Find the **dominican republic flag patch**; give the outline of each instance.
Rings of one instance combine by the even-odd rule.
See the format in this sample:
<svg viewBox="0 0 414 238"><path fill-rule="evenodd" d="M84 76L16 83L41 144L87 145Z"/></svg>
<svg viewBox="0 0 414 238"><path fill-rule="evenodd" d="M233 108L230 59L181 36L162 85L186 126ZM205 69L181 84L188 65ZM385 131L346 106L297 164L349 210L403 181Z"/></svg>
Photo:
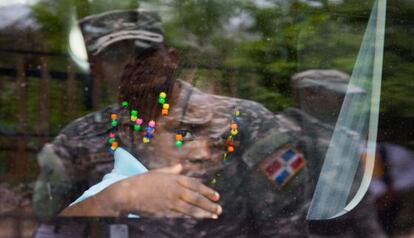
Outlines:
<svg viewBox="0 0 414 238"><path fill-rule="evenodd" d="M293 147L289 145L285 145L274 152L261 163L260 166L261 169L269 180L276 184L279 188L284 186L294 177L301 171L305 164L305 160L302 154L296 151Z"/></svg>

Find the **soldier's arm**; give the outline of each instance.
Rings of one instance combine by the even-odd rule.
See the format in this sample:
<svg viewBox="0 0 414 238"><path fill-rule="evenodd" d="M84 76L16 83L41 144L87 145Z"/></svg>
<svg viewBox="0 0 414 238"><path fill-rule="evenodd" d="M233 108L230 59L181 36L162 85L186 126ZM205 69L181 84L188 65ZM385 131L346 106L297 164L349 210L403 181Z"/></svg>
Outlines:
<svg viewBox="0 0 414 238"><path fill-rule="evenodd" d="M307 232L307 227L305 222L307 201L306 192L306 188L307 172L305 166L307 157L300 153L302 148L297 148L296 141L293 136L296 134L296 128L285 126L281 122L275 115L268 113L259 107L247 119L249 123L244 132L244 142L246 149L243 155L242 159L249 171L249 176L245 176L245 181L248 203L252 212L257 234L264 237L287 236L285 237L306 236ZM294 151L290 155L288 164L283 159L283 154L290 150ZM288 168L288 174L285 173L285 166L296 161L296 168ZM303 160L295 161L299 156L305 157Z"/></svg>
<svg viewBox="0 0 414 238"><path fill-rule="evenodd" d="M90 173L89 168L91 163L90 156L91 154L90 149L94 149L96 142L101 140L100 136L107 130L107 123L101 118L107 112L115 109L108 107L97 113L91 113L68 124L51 143L46 144L38 155L38 162L41 172L35 184L33 199L33 204L34 212L43 220L52 220L62 209L66 207L78 197L86 190Z"/></svg>
<svg viewBox="0 0 414 238"><path fill-rule="evenodd" d="M307 210L308 198L306 194L306 188L307 172L305 166L305 160L300 158L301 154L289 142L278 145L281 141L277 142L271 140L274 146L271 150L270 147L268 156L259 153L255 153L260 160L251 165L250 170L250 175L246 182L248 189L248 202L254 216L254 220L259 234L264 237L285 236L293 237L307 235L307 228L305 219ZM289 160L293 160L285 163L284 159ZM263 147L269 147L265 143ZM259 149L264 152L267 149Z"/></svg>
<svg viewBox="0 0 414 238"><path fill-rule="evenodd" d="M75 165L72 163L70 151L63 144L57 143L52 143L50 144L46 144L38 155L38 161L41 171L41 172L36 182L33 195L33 204L34 212L43 220L52 220L63 208L69 204L71 200L75 198L76 194L73 178L69 175L73 172ZM64 139L62 138L56 137L55 142Z"/></svg>

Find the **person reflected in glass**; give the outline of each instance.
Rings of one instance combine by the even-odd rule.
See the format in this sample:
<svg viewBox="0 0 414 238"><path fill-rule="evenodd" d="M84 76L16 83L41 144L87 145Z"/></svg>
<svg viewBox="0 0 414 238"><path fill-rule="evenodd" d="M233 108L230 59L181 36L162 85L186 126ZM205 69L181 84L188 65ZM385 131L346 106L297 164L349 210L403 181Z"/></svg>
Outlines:
<svg viewBox="0 0 414 238"><path fill-rule="evenodd" d="M153 12L139 10L135 11L116 11L89 17L80 22L91 61L92 76L102 75L105 70L102 58L111 57L111 52L119 54L117 47L124 44L131 46L131 56L125 58L125 63L118 63L121 73L119 90L114 89L113 93L118 93L119 102L78 119L66 126L50 144L46 144L38 157L42 172L35 188L34 207L37 214L45 220L53 220L59 212L61 216L125 217L129 214L138 214L141 218L128 225L133 234L157 236L179 234L184 237L205 236L222 237L237 236L241 237L261 233L268 236L287 234L304 234L304 198L299 195L303 192L303 174L296 182L278 190L273 181L268 180L256 166L246 166L261 158L245 152L270 131L280 131L280 125L274 114L256 102L204 93L187 83L176 79L178 59L176 50L166 47L159 16ZM69 207L85 190L101 181L114 167L114 155L110 153L111 147L123 147L150 171L126 178L110 185L98 193ZM137 117L142 120L142 131L135 131L136 119L131 122L132 110L137 110ZM159 99L161 93L165 93L165 103L169 104L168 114L163 113ZM263 194L272 197L272 206L278 209L263 211L268 199ZM248 185L251 179L260 184L263 193ZM116 133L116 146L106 143L111 137L110 133ZM283 145L272 143L268 149L280 153L276 149ZM151 136L145 137L149 126ZM183 145L177 146L177 140L181 140ZM251 199L263 195L262 200ZM284 199L294 195L296 199ZM111 123L116 118L116 125Z"/></svg>

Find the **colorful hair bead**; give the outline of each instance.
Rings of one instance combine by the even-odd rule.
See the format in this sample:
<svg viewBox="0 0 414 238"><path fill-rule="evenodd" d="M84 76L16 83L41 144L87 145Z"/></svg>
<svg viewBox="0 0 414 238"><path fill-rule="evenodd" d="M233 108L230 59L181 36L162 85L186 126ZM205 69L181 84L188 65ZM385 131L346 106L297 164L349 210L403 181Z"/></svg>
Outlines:
<svg viewBox="0 0 414 238"><path fill-rule="evenodd" d="M111 149L110 147L111 151L112 154L118 147L118 142L114 141L113 141L111 145Z"/></svg>
<svg viewBox="0 0 414 238"><path fill-rule="evenodd" d="M241 120L240 117L240 112L238 111L237 110L234 114L234 116L233 121L238 125L240 125Z"/></svg>
<svg viewBox="0 0 414 238"><path fill-rule="evenodd" d="M136 110L131 110L131 116L133 116L137 117L138 115L138 111Z"/></svg>
<svg viewBox="0 0 414 238"><path fill-rule="evenodd" d="M230 127L232 128L230 129L237 129L238 127L237 123L232 123Z"/></svg>
<svg viewBox="0 0 414 238"><path fill-rule="evenodd" d="M230 124L230 135L228 135L226 142L226 151L223 155L223 163L227 163L229 159L229 155L235 151L235 146L234 139L235 137L238 133L238 129L240 125L239 123L240 121L239 115L240 117L240 113L239 111L235 111L234 116L233 114L232 120Z"/></svg>
<svg viewBox="0 0 414 238"><path fill-rule="evenodd" d="M149 127L146 128L147 135L148 134L152 134L153 130L153 128L149 126Z"/></svg>
<svg viewBox="0 0 414 238"><path fill-rule="evenodd" d="M231 132L232 135L234 136L238 134L238 130L236 129L232 129Z"/></svg>
<svg viewBox="0 0 414 238"><path fill-rule="evenodd" d="M224 153L223 158L223 162L226 163L227 161L227 153Z"/></svg>
<svg viewBox="0 0 414 238"><path fill-rule="evenodd" d="M117 148L118 146L118 142L117 141L113 141L111 144L112 149L113 148Z"/></svg>
<svg viewBox="0 0 414 238"><path fill-rule="evenodd" d="M161 92L159 96L159 102L160 104L164 104L166 101L167 94L165 92Z"/></svg>
<svg viewBox="0 0 414 238"><path fill-rule="evenodd" d="M159 100L158 101L161 105L162 103L162 110L161 112L162 116L168 116L169 112L169 107L170 107L168 103L166 103L166 99L167 95L165 92L161 92L159 96Z"/></svg>
<svg viewBox="0 0 414 238"><path fill-rule="evenodd" d="M132 108L129 113L130 115L130 119L132 122L132 126L134 131L140 131L146 129L142 133L143 137L142 139L143 143L149 143L155 132L155 128L156 124L154 120L149 121L147 126L145 128L143 125L144 122L143 119L138 117L138 110ZM119 116L115 113L111 113L110 115L112 128L108 138L107 142L110 146L110 152L113 153L118 146L118 144L115 133L117 130ZM163 110L161 115L168 115L170 106L166 103L166 99L167 95L164 91L159 94L159 101L162 105ZM129 105L128 101L122 101L120 104L123 109L128 109Z"/></svg>
<svg viewBox="0 0 414 238"><path fill-rule="evenodd" d="M160 97L158 101L160 104L164 104L166 100L164 99L166 98L162 98Z"/></svg>
<svg viewBox="0 0 414 238"><path fill-rule="evenodd" d="M234 141L233 140L229 140L226 142L227 146L234 146Z"/></svg>
<svg viewBox="0 0 414 238"><path fill-rule="evenodd" d="M115 137L112 137L110 136L107 141L110 146L111 144L111 152L113 152L118 146L118 142L117 142Z"/></svg>
<svg viewBox="0 0 414 238"><path fill-rule="evenodd" d="M156 124L154 120L150 120L152 121L149 121L148 125L145 130L145 137L144 135L143 142L145 143L149 143L151 138L153 137L153 133L155 132L155 128L154 128Z"/></svg>
<svg viewBox="0 0 414 238"><path fill-rule="evenodd" d="M176 141L175 145L176 143L176 147L181 147L183 144L183 135L179 132L177 132L175 136Z"/></svg>
<svg viewBox="0 0 414 238"><path fill-rule="evenodd" d="M111 124L114 128L115 127L119 124L118 123L117 121L118 117L116 113L112 113L110 116L111 120Z"/></svg>
<svg viewBox="0 0 414 238"><path fill-rule="evenodd" d="M139 124L135 124L134 127L135 132L136 131L140 131L141 130L141 126Z"/></svg>
<svg viewBox="0 0 414 238"><path fill-rule="evenodd" d="M235 119L234 117L234 122L238 125L240 125L241 121L242 120L238 117L236 117Z"/></svg>
<svg viewBox="0 0 414 238"><path fill-rule="evenodd" d="M137 110L131 110L130 116L131 114L130 118L132 122L135 122L137 120L138 112Z"/></svg>
<svg viewBox="0 0 414 238"><path fill-rule="evenodd" d="M113 133L111 131L108 136L109 136L108 140L108 144L112 145L114 141L115 142L116 141L115 137L117 136Z"/></svg>
<svg viewBox="0 0 414 238"><path fill-rule="evenodd" d="M176 147L180 147L184 144L183 143L181 140L177 140L175 144L176 144Z"/></svg>

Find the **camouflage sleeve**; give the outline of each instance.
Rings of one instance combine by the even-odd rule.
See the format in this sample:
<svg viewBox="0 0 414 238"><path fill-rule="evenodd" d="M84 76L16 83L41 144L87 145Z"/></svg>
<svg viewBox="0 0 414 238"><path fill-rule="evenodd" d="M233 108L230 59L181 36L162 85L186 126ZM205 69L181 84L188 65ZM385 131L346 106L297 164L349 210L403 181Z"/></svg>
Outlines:
<svg viewBox="0 0 414 238"><path fill-rule="evenodd" d="M64 130L54 139L52 143L45 144L37 158L41 172L36 182L33 195L33 207L35 212L41 219L46 221L52 219L63 209L81 193L79 184L81 183L82 176L78 176L84 173L77 162L78 154L77 147L79 142L76 143Z"/></svg>
<svg viewBox="0 0 414 238"><path fill-rule="evenodd" d="M278 127L278 122L275 117L275 115L259 103L252 101L247 100L243 100L239 105L239 109L242 118L241 123L241 127L243 131L243 135L242 142L246 148L251 147L252 143L262 138L272 129Z"/></svg>
<svg viewBox="0 0 414 238"><path fill-rule="evenodd" d="M249 175L244 183L246 188L249 206L253 215L256 233L260 237L301 237L307 235L307 227L305 221L307 209L307 198L305 195L305 190L307 178L307 174L304 168L306 163L300 148L298 148L295 136L298 132L288 128L273 114L259 104L248 102L254 108L248 111L247 117L243 122L247 122L247 127L244 133L243 139L246 149L243 154L242 159L247 166L249 171ZM278 179L283 179L283 167L274 167L275 163L283 164L283 154L291 150L303 159L298 162L299 166L289 170L290 175L285 175L285 181L277 182ZM269 170L273 165L273 171L269 172ZM295 154L291 155L294 161Z"/></svg>
<svg viewBox="0 0 414 238"><path fill-rule="evenodd" d="M113 166L113 157L107 151L106 137L108 132L112 127L109 119L111 113L116 112L118 113L120 109L119 105L114 104L105 108L100 111L91 113L72 122L65 127L53 141L52 143L46 144L38 155L38 161L41 171L35 186L33 200L33 206L35 211L40 218L47 220L54 218L60 211L66 207L78 197L92 184L96 183L102 179L103 175L110 171Z"/></svg>
<svg viewBox="0 0 414 238"><path fill-rule="evenodd" d="M88 186L88 178L89 174L87 170L90 163L89 159L91 150L90 147L98 144L94 138L96 133L101 132L97 128L100 123L94 123L95 112L72 122L64 128L54 140L43 147L37 158L41 172L35 184L33 199L33 207L36 214L42 219L47 221L53 218L62 210L78 197Z"/></svg>
<svg viewBox="0 0 414 238"><path fill-rule="evenodd" d="M41 172L36 182L33 195L33 207L36 214L43 220L49 220L55 216L64 206L66 204L67 196L70 192L73 182L68 174L68 171L72 166L68 164L70 160L70 153L64 146L55 144L57 142L50 144L46 144L38 155L38 162ZM55 141L62 139L58 137Z"/></svg>
<svg viewBox="0 0 414 238"><path fill-rule="evenodd" d="M291 153L288 151L295 151L291 159L296 161L295 156L301 156L299 151L297 151L289 136L276 130L275 132L260 140L246 152L243 159L247 160L246 156L255 156L254 164L251 164L250 175L246 182L248 189L248 198L249 206L252 210L258 234L262 237L277 237L282 236L297 237L304 236L307 232L305 220L307 205L306 187L307 183L307 172L305 168L305 160L297 160L303 164L292 169L287 167L295 163L295 161L284 163L285 155Z"/></svg>

